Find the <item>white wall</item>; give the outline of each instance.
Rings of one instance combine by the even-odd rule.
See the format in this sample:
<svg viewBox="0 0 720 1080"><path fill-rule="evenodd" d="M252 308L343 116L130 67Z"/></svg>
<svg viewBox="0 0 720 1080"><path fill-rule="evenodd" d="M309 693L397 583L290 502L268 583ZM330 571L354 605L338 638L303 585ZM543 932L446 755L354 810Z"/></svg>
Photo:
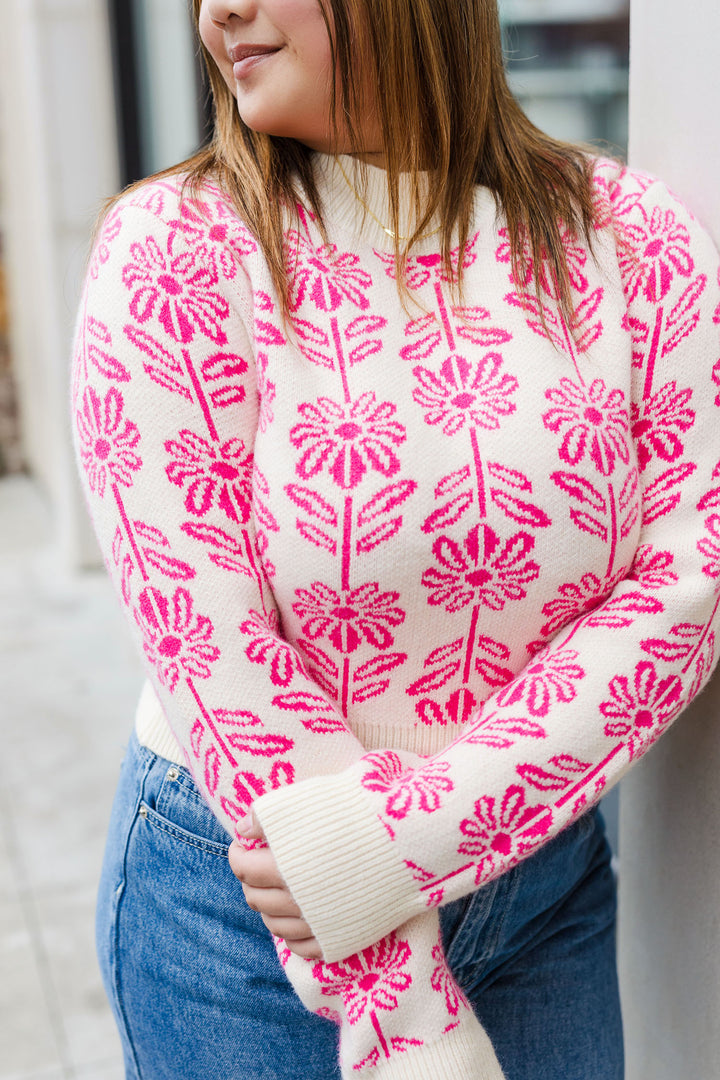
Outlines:
<svg viewBox="0 0 720 1080"><path fill-rule="evenodd" d="M627 1080L720 1080L720 764L720 674L713 683L623 783L621 797L620 872L620 972L626 1028ZM714 0L631 0L630 162L664 178L687 202L720 243L720 66L717 55L720 42L720 5Z"/></svg>
<svg viewBox="0 0 720 1080"><path fill-rule="evenodd" d="M11 335L26 460L50 500L60 548L67 560L77 563L94 557L94 548L78 493L69 442L68 403L68 366L71 336L91 227L102 201L118 187L112 71L105 0L0 0L0 174L2 185L2 228L5 244L11 311Z"/></svg>

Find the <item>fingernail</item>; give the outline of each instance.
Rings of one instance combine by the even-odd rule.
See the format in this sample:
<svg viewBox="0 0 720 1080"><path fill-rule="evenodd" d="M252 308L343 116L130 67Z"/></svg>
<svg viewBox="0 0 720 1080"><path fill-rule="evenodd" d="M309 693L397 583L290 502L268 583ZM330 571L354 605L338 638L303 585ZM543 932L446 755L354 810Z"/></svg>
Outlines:
<svg viewBox="0 0 720 1080"><path fill-rule="evenodd" d="M237 832L246 837L247 837L253 832L254 824L252 815L248 814L237 824Z"/></svg>

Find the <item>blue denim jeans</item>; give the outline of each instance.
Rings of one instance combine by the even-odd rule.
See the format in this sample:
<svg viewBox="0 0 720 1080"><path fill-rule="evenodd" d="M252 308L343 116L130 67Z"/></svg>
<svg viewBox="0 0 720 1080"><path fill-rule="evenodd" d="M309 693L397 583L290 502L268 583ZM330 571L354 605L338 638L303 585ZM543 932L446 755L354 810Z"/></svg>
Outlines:
<svg viewBox="0 0 720 1080"><path fill-rule="evenodd" d="M188 771L139 746L133 735L123 766L113 809L97 908L97 948L105 985L121 1033L127 1080L339 1080L336 1027L331 1021L306 1012L280 968L270 936L258 914L250 910L225 857L230 838L206 806ZM601 815L593 810L504 877L441 910L442 931L450 965L492 1040L508 1080L623 1080L622 1032L614 954L615 889Z"/></svg>

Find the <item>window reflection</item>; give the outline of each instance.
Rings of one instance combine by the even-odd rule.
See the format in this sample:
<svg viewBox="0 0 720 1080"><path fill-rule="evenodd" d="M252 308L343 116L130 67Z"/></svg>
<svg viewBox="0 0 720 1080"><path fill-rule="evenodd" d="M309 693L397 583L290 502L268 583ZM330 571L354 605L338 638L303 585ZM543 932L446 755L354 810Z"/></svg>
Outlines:
<svg viewBox="0 0 720 1080"><path fill-rule="evenodd" d="M599 143L615 154L626 156L628 132L629 13L627 0L499 0L510 84L526 112L539 127L554 136L572 141Z"/></svg>

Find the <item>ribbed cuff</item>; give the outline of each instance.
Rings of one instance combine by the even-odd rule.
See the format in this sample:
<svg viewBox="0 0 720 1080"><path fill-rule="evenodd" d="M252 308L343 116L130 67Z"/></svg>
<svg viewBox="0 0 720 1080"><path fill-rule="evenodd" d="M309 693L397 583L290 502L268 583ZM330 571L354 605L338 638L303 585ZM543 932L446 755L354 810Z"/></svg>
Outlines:
<svg viewBox="0 0 720 1080"><path fill-rule="evenodd" d="M425 910L412 875L398 856L371 802L359 783L359 769L352 767L338 774L312 778L267 793L254 803L254 808L285 881L319 943L326 963L336 962L373 944L404 922Z"/></svg>
<svg viewBox="0 0 720 1080"><path fill-rule="evenodd" d="M432 1044L411 1048L386 1060L380 1060L373 1068L366 1071L376 1080L506 1080L487 1034L473 1016ZM366 1076L365 1069L358 1072L351 1067L340 1067L344 1080Z"/></svg>

